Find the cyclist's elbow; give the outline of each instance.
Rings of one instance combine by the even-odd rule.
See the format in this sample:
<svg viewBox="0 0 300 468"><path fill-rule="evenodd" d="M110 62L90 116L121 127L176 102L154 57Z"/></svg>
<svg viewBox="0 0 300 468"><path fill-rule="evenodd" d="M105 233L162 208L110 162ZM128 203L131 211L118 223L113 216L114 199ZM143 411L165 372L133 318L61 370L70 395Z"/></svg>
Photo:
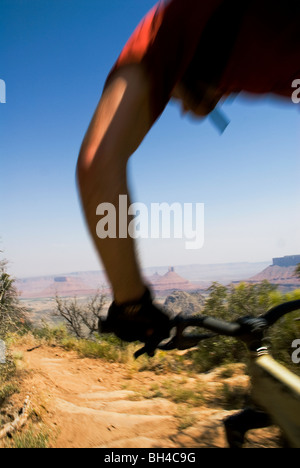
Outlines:
<svg viewBox="0 0 300 468"><path fill-rule="evenodd" d="M95 173L94 167L97 152L97 148L90 144L86 144L85 140L84 140L80 149L77 161L76 170L76 179L78 187L82 195L87 191L92 182L93 176ZM97 174L98 180L103 171L98 167Z"/></svg>
<svg viewBox="0 0 300 468"><path fill-rule="evenodd" d="M81 190L84 185L89 178L89 176L91 167L91 163L90 161L94 159L95 153L92 149L93 148L83 148L83 146L80 150L77 161L76 170L76 180Z"/></svg>
<svg viewBox="0 0 300 468"><path fill-rule="evenodd" d="M129 68L118 72L104 91L82 144L77 165L77 179L82 184L89 183L97 178L99 184L108 184L107 180L124 173L128 159L139 146L152 125L149 100L149 86L142 71L138 68Z"/></svg>

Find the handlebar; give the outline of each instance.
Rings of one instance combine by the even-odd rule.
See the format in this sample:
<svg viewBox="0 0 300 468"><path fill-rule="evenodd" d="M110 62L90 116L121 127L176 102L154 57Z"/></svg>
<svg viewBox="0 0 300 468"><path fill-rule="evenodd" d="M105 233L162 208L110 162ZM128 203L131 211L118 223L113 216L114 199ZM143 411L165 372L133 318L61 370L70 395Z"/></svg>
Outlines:
<svg viewBox="0 0 300 468"><path fill-rule="evenodd" d="M149 340L144 347L139 350L134 354L136 358L145 353L152 357L156 348L163 350L170 350L177 349L181 350L193 348L201 341L219 335L223 335L233 337L237 337L246 343L249 349L258 348L266 330L286 314L300 309L300 300L295 300L287 302L274 307L259 317L243 317L231 323L213 317L200 315L188 316L180 314L170 321L170 330L175 329L175 334L170 338L161 343L157 347L157 342ZM199 327L213 333L184 333L188 327ZM103 328L102 332L109 333L113 331L107 328Z"/></svg>
<svg viewBox="0 0 300 468"><path fill-rule="evenodd" d="M282 317L288 313L295 311L299 309L300 309L300 300L293 300L295 301L290 301L279 305L274 307L267 312L263 317L266 321L269 327L270 326L271 326Z"/></svg>
<svg viewBox="0 0 300 468"><path fill-rule="evenodd" d="M229 336L238 336L240 332L241 328L240 324L236 322L230 323L222 320L207 316L203 316L199 315L193 319L183 319L181 323L185 325L185 329L188 326L192 326L201 327L219 334ZM175 320L176 323L176 317Z"/></svg>
<svg viewBox="0 0 300 468"><path fill-rule="evenodd" d="M192 317L186 317L181 314L174 318L173 323L173 328L176 328L176 333L167 343L161 344L158 348L163 350L180 349L188 349L195 346L201 341L205 339L210 338L216 335L222 335L234 337L238 337L246 343L249 347L254 346L261 340L265 331L282 317L288 313L300 309L300 300L295 300L275 306L260 317L243 317L234 322L230 323L222 320L211 317L201 315ZM200 327L215 333L211 334L185 334L184 332L189 327Z"/></svg>

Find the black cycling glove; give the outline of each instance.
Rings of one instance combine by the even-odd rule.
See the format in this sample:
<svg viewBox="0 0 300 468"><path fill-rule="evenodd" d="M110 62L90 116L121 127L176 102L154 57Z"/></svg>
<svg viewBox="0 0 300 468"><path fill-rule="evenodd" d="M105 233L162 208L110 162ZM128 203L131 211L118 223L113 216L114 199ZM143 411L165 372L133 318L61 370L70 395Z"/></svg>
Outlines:
<svg viewBox="0 0 300 468"><path fill-rule="evenodd" d="M113 302L109 308L106 320L99 320L99 333L113 333L121 339L128 342L139 341L145 343L145 350L149 355L153 355L153 351L161 341L169 337L171 324L169 317L164 312L154 305L150 291L147 289L143 296L140 300L120 305Z"/></svg>

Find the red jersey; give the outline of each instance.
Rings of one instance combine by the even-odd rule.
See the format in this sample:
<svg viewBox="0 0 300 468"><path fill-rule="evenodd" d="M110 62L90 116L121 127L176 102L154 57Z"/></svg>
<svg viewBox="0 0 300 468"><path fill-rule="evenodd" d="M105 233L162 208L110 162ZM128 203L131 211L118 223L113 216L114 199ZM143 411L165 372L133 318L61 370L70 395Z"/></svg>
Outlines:
<svg viewBox="0 0 300 468"><path fill-rule="evenodd" d="M150 78L152 111L154 120L161 114L172 95L172 91L179 82L196 93L197 81L213 85L224 95L243 92L259 94L270 93L291 98L293 81L300 78L300 0L241 0L237 2L233 0L161 0L150 11L140 23L129 39L109 75L108 80L116 70L123 66L140 63Z"/></svg>

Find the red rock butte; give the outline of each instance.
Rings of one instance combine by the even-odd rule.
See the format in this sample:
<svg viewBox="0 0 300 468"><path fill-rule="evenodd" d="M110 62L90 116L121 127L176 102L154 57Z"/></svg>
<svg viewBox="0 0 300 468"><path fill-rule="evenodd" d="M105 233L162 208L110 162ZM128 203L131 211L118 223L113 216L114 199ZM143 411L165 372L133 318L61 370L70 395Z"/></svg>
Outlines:
<svg viewBox="0 0 300 468"><path fill-rule="evenodd" d="M157 273L147 278L151 285L154 291L167 291L176 289L187 290L196 290L196 285L183 278L175 272L174 267L169 267L168 272L164 275L160 275Z"/></svg>

